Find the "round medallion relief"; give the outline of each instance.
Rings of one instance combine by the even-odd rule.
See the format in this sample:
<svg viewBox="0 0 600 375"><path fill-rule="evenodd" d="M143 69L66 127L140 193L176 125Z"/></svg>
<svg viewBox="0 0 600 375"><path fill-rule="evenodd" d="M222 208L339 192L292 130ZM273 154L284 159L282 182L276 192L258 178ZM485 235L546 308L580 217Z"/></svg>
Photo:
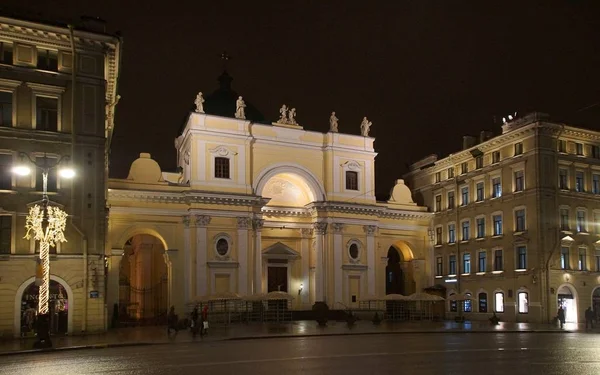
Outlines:
<svg viewBox="0 0 600 375"><path fill-rule="evenodd" d="M218 239L216 245L216 250L218 254L218 255L223 256L227 255L227 254L229 250L229 244L227 240L223 238Z"/></svg>
<svg viewBox="0 0 600 375"><path fill-rule="evenodd" d="M355 243L354 243L350 245L349 250L349 255L352 260L357 260L359 256L359 249L357 244Z"/></svg>

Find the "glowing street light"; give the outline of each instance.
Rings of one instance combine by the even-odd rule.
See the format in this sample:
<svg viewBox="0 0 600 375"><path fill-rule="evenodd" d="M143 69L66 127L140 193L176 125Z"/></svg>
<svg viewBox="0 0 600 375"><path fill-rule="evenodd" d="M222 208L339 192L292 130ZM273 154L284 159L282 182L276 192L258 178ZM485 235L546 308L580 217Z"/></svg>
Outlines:
<svg viewBox="0 0 600 375"><path fill-rule="evenodd" d="M47 190L48 174L51 169L57 169L63 160L69 160L64 156L55 162L45 156L39 160L33 160L28 154L20 153L21 163L12 169L15 174L26 176L31 173L31 168L23 162L25 157L37 168L42 169L43 191L41 206L37 204L30 208L29 213L26 218L26 239L33 239L40 242L40 247L38 263L42 275L35 275L39 285L38 314L37 321L37 341L33 346L38 347L51 347L52 343L50 339L49 299L50 247L55 247L57 243L66 242L64 232L66 225L67 213L58 207L49 205ZM57 171L62 178L74 178L75 172L70 168L62 168Z"/></svg>

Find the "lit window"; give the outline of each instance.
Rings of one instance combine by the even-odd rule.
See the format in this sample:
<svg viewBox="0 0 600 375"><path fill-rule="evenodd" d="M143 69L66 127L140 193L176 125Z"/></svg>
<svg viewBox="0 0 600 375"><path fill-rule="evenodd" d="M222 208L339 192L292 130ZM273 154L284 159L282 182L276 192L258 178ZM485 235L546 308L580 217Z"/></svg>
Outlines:
<svg viewBox="0 0 600 375"><path fill-rule="evenodd" d="M569 261L569 248L567 247L561 247L560 262L561 269L566 270L570 268Z"/></svg>
<svg viewBox="0 0 600 375"><path fill-rule="evenodd" d="M578 268L580 271L584 271L587 270L586 253L586 249L585 247L581 247L580 249L579 247L578 262Z"/></svg>
<svg viewBox="0 0 600 375"><path fill-rule="evenodd" d="M353 190L358 191L358 172L352 171L346 171L346 189L349 190Z"/></svg>
<svg viewBox="0 0 600 375"><path fill-rule="evenodd" d="M502 215L494 215L493 218L493 235L496 236L502 235Z"/></svg>
<svg viewBox="0 0 600 375"><path fill-rule="evenodd" d="M470 253L464 253L463 256L463 273L469 274L470 272L471 274L471 260Z"/></svg>
<svg viewBox="0 0 600 375"><path fill-rule="evenodd" d="M448 243L455 243L456 241L455 224L449 224L448 227Z"/></svg>
<svg viewBox="0 0 600 375"><path fill-rule="evenodd" d="M526 292L518 292L518 312L521 314L527 314L528 312L529 303L528 298L528 293Z"/></svg>
<svg viewBox="0 0 600 375"><path fill-rule="evenodd" d="M500 177L497 177L492 179L492 197L495 198L500 197L502 194L501 181Z"/></svg>
<svg viewBox="0 0 600 375"><path fill-rule="evenodd" d="M229 179L230 177L230 169L229 158L217 157L215 159L215 178L220 178Z"/></svg>
<svg viewBox="0 0 600 375"><path fill-rule="evenodd" d="M496 292L494 296L495 298L494 297L495 306L494 304L495 312L499 313L503 313L504 311L504 294L501 292Z"/></svg>
<svg viewBox="0 0 600 375"><path fill-rule="evenodd" d="M455 300L450 300L450 312L456 312L458 311L457 306L457 301ZM456 295L453 293L449 295L451 296Z"/></svg>
<svg viewBox="0 0 600 375"><path fill-rule="evenodd" d="M472 300L470 299L465 299L464 304L464 312L472 312ZM466 292L465 297L469 298L472 297L471 293L467 293Z"/></svg>

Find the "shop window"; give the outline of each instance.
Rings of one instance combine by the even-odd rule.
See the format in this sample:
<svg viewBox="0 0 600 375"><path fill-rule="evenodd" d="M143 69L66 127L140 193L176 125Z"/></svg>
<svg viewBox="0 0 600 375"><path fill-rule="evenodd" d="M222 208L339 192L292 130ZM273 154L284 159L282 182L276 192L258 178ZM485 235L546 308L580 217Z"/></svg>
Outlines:
<svg viewBox="0 0 600 375"><path fill-rule="evenodd" d="M518 292L518 312L521 314L527 314L528 312L529 305L528 294L527 292Z"/></svg>
<svg viewBox="0 0 600 375"><path fill-rule="evenodd" d="M498 313L503 313L504 311L504 293L502 292L496 292L494 295L494 299L495 305L494 303L495 312Z"/></svg>
<svg viewBox="0 0 600 375"><path fill-rule="evenodd" d="M479 312L482 313L486 313L488 312L488 308L487 293L483 292L482 292L478 294L479 308Z"/></svg>

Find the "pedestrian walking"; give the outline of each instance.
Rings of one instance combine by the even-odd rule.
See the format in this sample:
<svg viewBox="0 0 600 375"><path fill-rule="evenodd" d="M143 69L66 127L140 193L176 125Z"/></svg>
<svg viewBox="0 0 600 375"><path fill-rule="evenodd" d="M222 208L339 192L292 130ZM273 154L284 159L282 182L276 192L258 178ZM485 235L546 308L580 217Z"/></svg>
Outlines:
<svg viewBox="0 0 600 375"><path fill-rule="evenodd" d="M585 312L586 327L586 331L588 330L588 326L592 329L594 328L593 323L594 317L594 313L591 307L588 307Z"/></svg>
<svg viewBox="0 0 600 375"><path fill-rule="evenodd" d="M192 335L194 339L198 332L199 328L201 329L198 324L199 322L199 317L198 306L196 305L193 310L191 314L191 322L190 324Z"/></svg>
<svg viewBox="0 0 600 375"><path fill-rule="evenodd" d="M565 321L565 312L563 307L561 305L558 310L557 315L558 320L560 323L560 328L562 329L564 325Z"/></svg>
<svg viewBox="0 0 600 375"><path fill-rule="evenodd" d="M205 305L202 310L202 324L203 334L207 334L207 331L209 327L208 318L208 305Z"/></svg>
<svg viewBox="0 0 600 375"><path fill-rule="evenodd" d="M177 335L178 331L178 327L177 325L178 321L178 317L175 313L175 309L174 306L171 306L167 318L167 331L168 337L171 337L171 330L175 330L175 336Z"/></svg>

